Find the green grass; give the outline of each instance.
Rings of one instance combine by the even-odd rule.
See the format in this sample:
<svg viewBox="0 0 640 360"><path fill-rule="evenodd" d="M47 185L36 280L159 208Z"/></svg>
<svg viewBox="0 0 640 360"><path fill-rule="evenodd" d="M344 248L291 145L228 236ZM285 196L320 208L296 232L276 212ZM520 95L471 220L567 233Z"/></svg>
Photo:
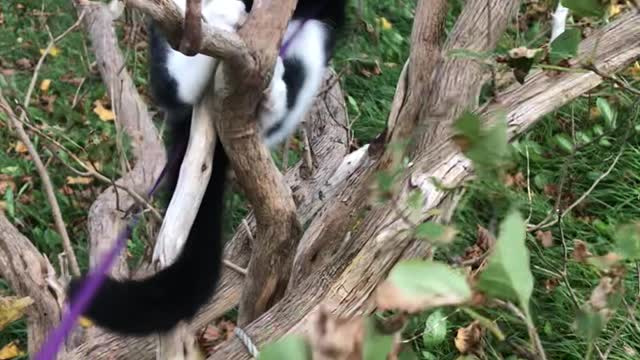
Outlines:
<svg viewBox="0 0 640 360"><path fill-rule="evenodd" d="M544 118L533 130L519 138L513 148L511 175L520 172L531 177L531 202L525 188L505 188L481 182L466 184L468 190L455 215L454 222L460 233L460 240L450 248L437 252L436 259L444 260L459 256L475 239L475 229L478 224L491 228L511 204L516 203L526 217L530 211L532 225L540 222L553 208L556 196L549 191L564 181L564 206L581 196L609 166L624 144L620 159L611 172L561 224L550 227L556 245L550 249L542 248L531 233L528 238L535 284L531 309L549 359L583 359L588 346L576 333L573 327L577 307L568 286L562 282L549 292L544 282L560 273L566 263L560 237L562 229L570 258L575 238L585 240L593 253L603 254L613 249L612 235L616 226L640 218L640 140L635 129L640 123L631 108L632 98L620 89L604 84L591 93L591 97L583 97ZM398 76L409 53L409 41L415 1L401 0L367 0L361 18L354 4L350 5L350 21L332 63L341 77L355 139L358 144L369 142L384 128ZM36 88L29 111L30 122L85 159L100 162L104 173L115 178L121 172L114 123L101 121L93 111L93 103L107 95L100 79L91 64L95 61L87 41L81 32L73 32L59 43L60 55L47 57L38 79L52 79L52 86L46 94ZM34 69L19 70L15 65L20 59L28 59L35 63L48 42L47 26L55 37L75 22L75 12L67 0L36 1L0 2L4 21L0 26L0 68L16 68L13 74L0 75L0 85L7 98L22 100ZM15 151L15 138L0 113L0 141L4 151L0 152L0 174L14 182L16 190L0 193L6 212L14 224L55 262L62 248L32 162L25 155ZM86 215L93 200L105 188L105 184L73 185L63 188L67 176L75 176L45 146L47 140L34 136L57 190L57 195L82 267L86 269ZM412 319L405 333L420 359L455 359L459 355L453 343L457 329L470 323L471 319L458 309L444 309L448 319L446 341L434 346L426 346L421 339L428 312ZM596 343L604 351L611 345L610 359L633 359L632 351L640 352L640 331L634 325L625 309L619 308ZM579 305L587 301L600 276L593 268L568 259L567 278ZM511 344L527 345L528 339L525 326L511 315L494 309L480 309L482 314L496 321ZM514 46L539 44L547 24L533 21L525 31L509 31L501 41L498 51L503 52ZM133 46L144 39L121 44L126 50L128 65L140 90L146 94L145 50ZM609 126L600 118L589 115L597 96L607 98L618 113L617 124ZM575 155L568 154L558 143L557 136L571 137L574 126L576 135L593 138L603 131L606 135L592 143L583 145ZM22 319L0 332L0 347L15 339L25 348L25 323ZM506 358L513 348L487 334L484 348L488 358ZM234 213L226 229L229 234L246 212L242 196L235 194L227 200ZM633 264L628 264L625 278L626 300L632 304L638 291L638 279ZM143 255L144 229L138 228L129 249L134 262ZM70 106L78 87L60 78L87 78L80 89L77 107ZM451 29L463 1L452 1L446 24ZM50 112L40 103L44 96L57 96ZM125 31L121 21L118 32L122 40ZM383 29L382 16L392 25ZM3 282L1 292L11 293ZM290 162L298 160L297 154L291 154ZM620 327L620 336L612 340Z"/></svg>

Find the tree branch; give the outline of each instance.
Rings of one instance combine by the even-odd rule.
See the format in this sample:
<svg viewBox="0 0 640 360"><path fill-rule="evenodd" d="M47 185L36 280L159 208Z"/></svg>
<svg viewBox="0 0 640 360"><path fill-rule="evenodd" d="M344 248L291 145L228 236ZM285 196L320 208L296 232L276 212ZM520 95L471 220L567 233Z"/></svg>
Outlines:
<svg viewBox="0 0 640 360"><path fill-rule="evenodd" d="M10 286L18 295L31 297L35 302L27 310L27 322L28 350L30 354L35 354L45 340L49 330L53 328L59 323L64 294L61 290L62 286L58 282L55 271L49 261L35 247L30 240L25 237L11 224L2 211L0 211L0 276L8 282Z"/></svg>

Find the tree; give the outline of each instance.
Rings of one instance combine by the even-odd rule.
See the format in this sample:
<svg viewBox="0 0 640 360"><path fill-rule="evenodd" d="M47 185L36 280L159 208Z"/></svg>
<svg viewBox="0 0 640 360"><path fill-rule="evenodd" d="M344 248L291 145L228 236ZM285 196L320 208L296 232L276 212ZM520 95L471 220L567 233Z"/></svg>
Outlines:
<svg viewBox="0 0 640 360"><path fill-rule="evenodd" d="M376 141L352 153L347 152L345 131L328 120L327 107L338 121L344 121L341 91L336 81L327 80L328 89L319 100L330 105L316 108L311 116L326 126L307 129L307 159L282 176L259 140L251 110L255 108L267 83L280 38L296 1L258 1L245 26L236 34L214 33L203 23L200 52L234 63L233 69L224 65L216 73L216 86L222 91L210 92L196 108L193 125L203 137L189 140L194 145L182 170L192 182L181 181L168 211L184 216L163 224L156 246L156 261L165 265L179 248L165 241L185 233L196 214L185 211L200 200L182 196L184 187L204 189L210 172L201 172L202 164L211 164L212 155L198 149L209 149L217 131L229 156L240 187L251 203L254 212L226 247L225 258L241 267L248 266L244 282L236 272L226 271L212 302L189 327L193 331L240 303L239 324L260 344L297 330L321 303L337 314L369 313L373 308L367 300L398 259L428 256L430 249L411 237L411 226L434 218L432 210L439 207L445 214L456 205L456 196L432 184L432 176L446 188L455 187L473 174L471 164L451 141L451 125L466 110L473 109L490 123L506 112L510 139L527 130L538 118L598 85L605 77L640 57L640 33L637 28L639 14L629 14L583 40L571 66L580 67L583 60L590 59L596 72L551 74L543 71L531 73L524 86L514 85L496 94L491 103L477 110L479 93L486 79L487 67L473 58L449 56L456 49L477 53L492 52L520 3L515 0L468 0L450 35L442 42L446 0L419 0L411 40L411 54L399 81L385 131ZM125 94L113 100L123 129L135 140L136 167L116 183L138 195L150 187L162 167L161 143L147 111L123 65L108 10L103 5L77 1L76 6L99 59L100 73L111 94ZM46 273L27 271L10 265L15 249L48 263L6 220L0 224L1 235L0 270L17 292L37 299L38 307L31 310L30 349L37 349L53 319L40 320L37 314L60 314L61 294L39 301L46 283L56 282L51 265ZM86 336L82 345L70 344L62 359L113 358L152 359L155 339L121 339L105 333ZM115 192L110 188L97 199L90 212L91 252L93 262L108 247L124 224L114 211ZM183 20L168 0L129 0L128 6L142 11L159 23L176 49L183 38ZM384 205L370 207L370 188L380 172L395 172L398 187ZM185 327L160 342L166 355L193 343ZM230 340L210 359L242 359L248 356L240 343ZM424 199L420 210L405 220L395 204L406 202L416 189ZM119 194L121 208L134 204L134 196ZM344 140L345 146L336 147L327 141L329 133ZM122 260L112 273L123 276L129 272ZM405 155L411 157L412 167L402 167L401 160ZM395 145L408 141L411 145L399 153ZM303 232L301 222L309 224Z"/></svg>

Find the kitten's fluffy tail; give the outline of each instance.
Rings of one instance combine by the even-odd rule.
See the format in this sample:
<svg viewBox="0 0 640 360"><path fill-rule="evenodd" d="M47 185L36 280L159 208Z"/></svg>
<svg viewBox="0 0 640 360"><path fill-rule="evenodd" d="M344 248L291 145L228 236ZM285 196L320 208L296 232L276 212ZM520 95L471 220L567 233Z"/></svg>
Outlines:
<svg viewBox="0 0 640 360"><path fill-rule="evenodd" d="M217 141L213 163L213 172L199 210L182 251L174 263L148 278L140 280L116 280L108 278L95 296L85 315L98 325L114 332L127 335L145 335L156 332L165 332L171 330L178 322L192 318L201 307L205 305L214 292L219 275L222 252L222 218L226 171L228 160L221 144ZM78 290L82 279L72 281L69 290L71 300ZM169 173L168 186L171 193L175 185Z"/></svg>

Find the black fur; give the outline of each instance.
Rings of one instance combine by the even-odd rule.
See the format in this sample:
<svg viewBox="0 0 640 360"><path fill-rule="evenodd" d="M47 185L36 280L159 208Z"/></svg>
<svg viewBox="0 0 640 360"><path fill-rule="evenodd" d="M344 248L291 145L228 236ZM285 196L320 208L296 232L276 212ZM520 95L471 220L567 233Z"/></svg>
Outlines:
<svg viewBox="0 0 640 360"><path fill-rule="evenodd" d="M109 278L96 294L85 314L98 325L114 332L129 335L147 335L154 332L165 332L171 330L178 322L191 319L213 294L219 276L222 253L222 221L226 171L228 160L221 144L217 141L213 163L213 172L201 205L182 252L174 263L148 278L141 280L116 280ZM150 34L150 82L154 99L168 114L170 138L169 151L169 164L165 184L168 194L173 194L188 141L192 108L178 99L176 82L166 70L167 45L160 33L152 27ZM337 30L344 21L344 11L346 0L328 0L322 1L300 0L292 18L310 18L323 20ZM303 75L296 67L296 61L287 61L285 65L285 82L292 87L288 104L293 101L302 84L299 79L294 79L295 75ZM69 290L71 302L79 289L82 279L72 281ZM325 45L329 50L333 49L335 37L333 33ZM245 4L250 10L252 0L245 0Z"/></svg>
<svg viewBox="0 0 640 360"><path fill-rule="evenodd" d="M196 313L210 298L214 292L219 275L222 251L221 236L224 186L228 161L223 148L218 140L214 157L214 169L200 208L181 254L172 265L161 270L152 276L142 280L127 280L119 281L108 278L97 293L85 315L102 327L118 333L130 335L144 335L154 332L165 332L170 330L180 321L192 318ZM70 286L71 300L77 290L81 280L75 280Z"/></svg>

